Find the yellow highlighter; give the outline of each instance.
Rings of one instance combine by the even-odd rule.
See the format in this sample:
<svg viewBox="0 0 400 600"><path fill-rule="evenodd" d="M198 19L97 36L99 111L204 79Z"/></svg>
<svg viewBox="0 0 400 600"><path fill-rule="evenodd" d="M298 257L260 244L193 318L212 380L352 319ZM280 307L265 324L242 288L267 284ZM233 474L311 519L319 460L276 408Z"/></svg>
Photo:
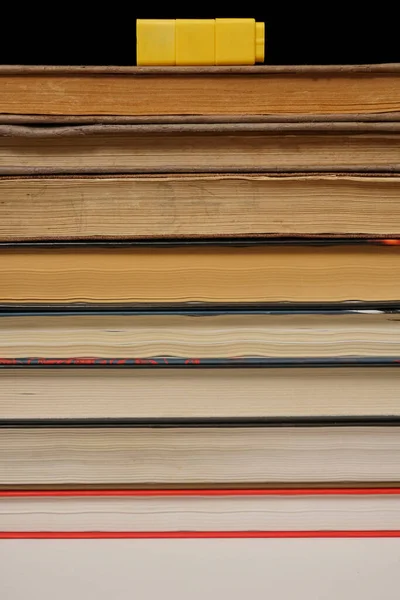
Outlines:
<svg viewBox="0 0 400 600"><path fill-rule="evenodd" d="M251 65L264 62L265 24L249 18L238 19L232 18L221 18L217 19L137 19L137 66L196 66L219 65Z"/></svg>

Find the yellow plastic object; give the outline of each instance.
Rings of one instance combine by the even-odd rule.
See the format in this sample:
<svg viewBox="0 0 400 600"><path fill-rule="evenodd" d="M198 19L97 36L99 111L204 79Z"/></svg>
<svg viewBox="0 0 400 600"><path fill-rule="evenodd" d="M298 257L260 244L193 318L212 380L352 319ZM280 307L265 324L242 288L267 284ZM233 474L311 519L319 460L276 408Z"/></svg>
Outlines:
<svg viewBox="0 0 400 600"><path fill-rule="evenodd" d="M137 65L157 65L170 66L176 64L175 51L176 42L175 41L175 20L148 20L142 19L137 21Z"/></svg>
<svg viewBox="0 0 400 600"><path fill-rule="evenodd" d="M198 20L190 19L185 20L177 19L176 22L175 52L176 60L176 65L215 65L215 20L209 19Z"/></svg>
<svg viewBox="0 0 400 600"><path fill-rule="evenodd" d="M251 65L256 62L264 62L264 23L256 23L254 19L215 19L215 40L216 42L215 65ZM260 47L262 51L260 54Z"/></svg>
<svg viewBox="0 0 400 600"><path fill-rule="evenodd" d="M190 66L213 65L250 65L264 61L265 27L263 23L257 22L253 19L193 19L157 20L137 19L137 64L143 66L169 66L173 65Z"/></svg>

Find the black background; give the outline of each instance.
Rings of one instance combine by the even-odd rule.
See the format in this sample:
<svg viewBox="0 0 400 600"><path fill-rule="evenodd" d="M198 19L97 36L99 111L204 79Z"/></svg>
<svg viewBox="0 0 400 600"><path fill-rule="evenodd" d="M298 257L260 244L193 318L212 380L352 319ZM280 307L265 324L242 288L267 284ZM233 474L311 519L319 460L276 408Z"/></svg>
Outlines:
<svg viewBox="0 0 400 600"><path fill-rule="evenodd" d="M163 3L159 11L150 5L146 13L144 3L126 5L118 2L103 4L93 4L91 8L77 5L55 5L49 10L36 5L9 5L3 11L0 50L1 64L135 65L136 59L136 36L135 20L139 18L187 18L252 17L266 23L266 64L358 64L393 62L400 62L399 26L396 15L388 4L380 2L372 12L365 3L355 10L345 5L326 3L319 5L291 5L285 2L275 3L244 3L240 11L214 4L212 11L205 9L203 4L192 4L193 12L179 10L179 3Z"/></svg>

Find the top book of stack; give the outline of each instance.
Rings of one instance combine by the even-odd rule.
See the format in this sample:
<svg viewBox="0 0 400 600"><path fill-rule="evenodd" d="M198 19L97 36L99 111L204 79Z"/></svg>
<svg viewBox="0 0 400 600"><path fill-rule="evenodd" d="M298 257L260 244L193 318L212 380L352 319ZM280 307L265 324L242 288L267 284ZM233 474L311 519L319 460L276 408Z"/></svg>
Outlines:
<svg viewBox="0 0 400 600"><path fill-rule="evenodd" d="M103 123L107 117L138 120L170 118L216 120L259 119L274 120L297 119L356 120L389 118L393 120L400 117L400 64L364 66L312 66L198 67L94 67L0 66L0 117L2 122L23 122L28 117L40 121L42 117L73 121L97 117Z"/></svg>

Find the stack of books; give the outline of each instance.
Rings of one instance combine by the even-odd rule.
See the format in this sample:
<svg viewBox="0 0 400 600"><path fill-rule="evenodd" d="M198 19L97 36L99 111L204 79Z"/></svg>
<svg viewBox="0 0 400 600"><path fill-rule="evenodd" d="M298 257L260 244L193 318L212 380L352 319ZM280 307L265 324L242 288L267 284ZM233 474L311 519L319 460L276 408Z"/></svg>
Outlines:
<svg viewBox="0 0 400 600"><path fill-rule="evenodd" d="M400 407L397 396L400 376L400 65L367 67L263 67L167 68L4 67L0 68L0 428L0 528L2 537L79 536L204 536L335 535L343 531L361 535L400 535Z"/></svg>

